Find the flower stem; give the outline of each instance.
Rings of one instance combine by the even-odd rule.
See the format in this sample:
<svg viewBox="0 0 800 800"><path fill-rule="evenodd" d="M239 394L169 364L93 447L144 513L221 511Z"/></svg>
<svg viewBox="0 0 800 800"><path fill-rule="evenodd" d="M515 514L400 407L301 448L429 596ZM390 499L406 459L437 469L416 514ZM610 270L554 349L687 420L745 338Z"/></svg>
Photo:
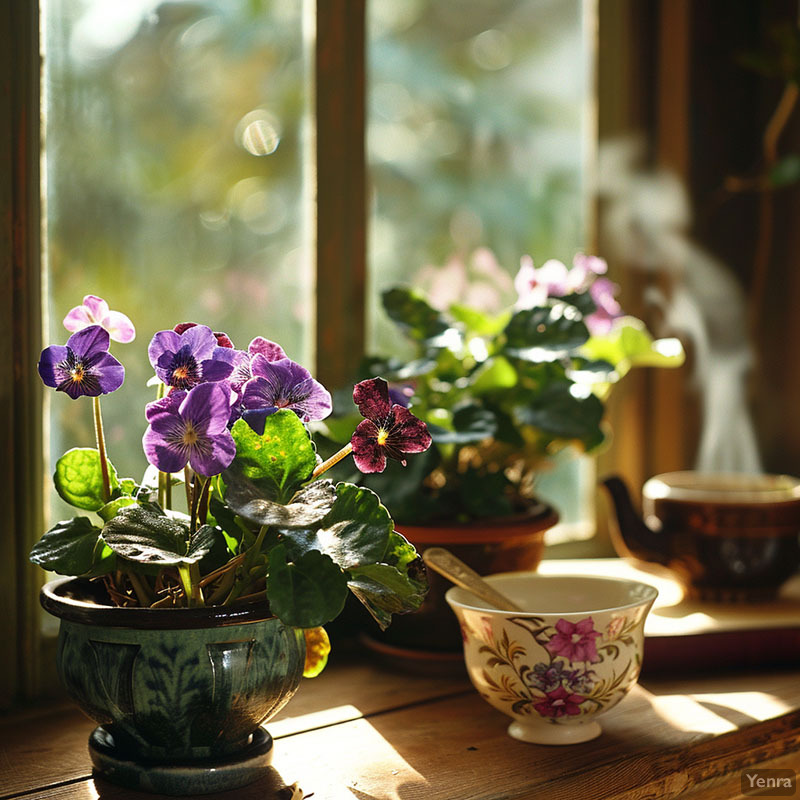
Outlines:
<svg viewBox="0 0 800 800"><path fill-rule="evenodd" d="M146 583L139 575L130 570L127 574L132 587L141 607L149 607L152 603L154 599Z"/></svg>
<svg viewBox="0 0 800 800"><path fill-rule="evenodd" d="M314 480L347 456L352 452L352 445L349 441L343 448L325 461L316 467L312 474L311 479Z"/></svg>
<svg viewBox="0 0 800 800"><path fill-rule="evenodd" d="M242 578L233 585L230 592L225 599L223 605L227 605L239 597L246 588L251 584L250 569L256 556L260 553L263 542L269 526L263 525L260 529L257 537L254 543L247 551L243 562L241 566Z"/></svg>
<svg viewBox="0 0 800 800"><path fill-rule="evenodd" d="M93 400L94 424L97 444L99 454L102 477L104 502L108 503L111 498L111 490L108 466L100 405L99 396L94 396Z"/></svg>

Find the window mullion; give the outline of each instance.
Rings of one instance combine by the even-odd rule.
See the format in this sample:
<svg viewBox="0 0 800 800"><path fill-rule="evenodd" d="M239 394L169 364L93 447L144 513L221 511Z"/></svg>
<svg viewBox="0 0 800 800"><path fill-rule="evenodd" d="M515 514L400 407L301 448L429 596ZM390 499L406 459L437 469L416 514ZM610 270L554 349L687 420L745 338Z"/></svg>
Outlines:
<svg viewBox="0 0 800 800"><path fill-rule="evenodd" d="M317 217L316 265L317 270L316 353L317 374L323 383L333 387L342 385L353 377L363 352L365 323L366 237L365 94L365 0L316 0L315 76Z"/></svg>

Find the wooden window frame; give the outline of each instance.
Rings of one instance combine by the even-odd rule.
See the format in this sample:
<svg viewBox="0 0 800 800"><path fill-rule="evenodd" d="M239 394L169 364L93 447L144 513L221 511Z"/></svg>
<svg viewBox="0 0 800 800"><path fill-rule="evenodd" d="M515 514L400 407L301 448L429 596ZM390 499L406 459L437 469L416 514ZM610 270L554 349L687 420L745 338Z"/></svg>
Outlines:
<svg viewBox="0 0 800 800"><path fill-rule="evenodd" d="M7 468L0 484L0 506L5 512L5 531L0 537L0 637L11 649L0 661L0 708L50 692L55 679L52 656L53 644L41 635L38 593L45 574L28 562L27 554L44 529L44 510L49 490L45 477L44 394L35 367L43 345L42 207L40 169L42 139L40 98L41 84L40 14L38 2L11 0L0 7L0 182L0 356L14 379L1 383L0 443ZM314 46L316 126L327 134L315 137L316 185L316 293L326 301L316 304L317 375L329 385L339 385L352 378L363 351L365 319L366 235L364 115L365 0L316 0L316 34Z"/></svg>

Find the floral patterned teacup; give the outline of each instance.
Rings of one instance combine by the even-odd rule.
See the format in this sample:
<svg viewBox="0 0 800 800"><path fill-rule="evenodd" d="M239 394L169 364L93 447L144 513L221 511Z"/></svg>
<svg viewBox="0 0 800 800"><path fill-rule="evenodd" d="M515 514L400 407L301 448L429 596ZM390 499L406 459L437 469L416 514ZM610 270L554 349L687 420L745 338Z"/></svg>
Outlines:
<svg viewBox="0 0 800 800"><path fill-rule="evenodd" d="M657 590L647 584L627 580L581 576L555 576L521 573L490 576L487 581L526 611L522 613L495 609L462 588L452 587L445 596L458 618L462 630L466 666L471 681L485 700L514 720L507 730L513 738L532 743L556 745L589 741L602 733L596 716L617 704L635 683L641 670L644 620L657 595Z"/></svg>

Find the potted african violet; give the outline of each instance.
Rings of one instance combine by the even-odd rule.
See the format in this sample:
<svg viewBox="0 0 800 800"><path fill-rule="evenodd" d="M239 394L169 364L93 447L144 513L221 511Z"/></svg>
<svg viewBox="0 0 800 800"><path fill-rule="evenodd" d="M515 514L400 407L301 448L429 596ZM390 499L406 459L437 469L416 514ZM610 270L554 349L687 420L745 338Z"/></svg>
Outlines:
<svg viewBox="0 0 800 800"><path fill-rule="evenodd" d="M91 295L64 320L72 334L65 345L45 348L38 367L44 383L73 399L92 398L98 446L68 450L57 462L54 479L59 496L85 513L55 525L33 548L30 560L46 569L69 577L50 582L42 591L43 607L61 619L58 668L69 693L98 724L89 741L95 769L108 779L134 788L174 794L195 794L233 788L257 779L267 770L273 742L261 725L290 699L303 675L315 675L325 663L329 646L323 625L337 616L352 592L384 628L393 614L418 608L427 589L425 574L413 547L395 529L389 513L371 489L345 482L333 483L324 475L333 464L352 454L355 465L373 473L385 468L386 458L426 451L431 441L425 425L404 407L391 404L386 383L377 377L355 385L352 397L364 416L350 440L327 462L318 456L306 425L330 413L331 395L275 343L257 337L245 351L235 349L227 336L190 322L155 334L148 349L158 395L145 409L143 449L150 466L142 482L119 476L106 452L99 398L116 390L124 381L124 366L109 352L110 336L125 343L135 336L131 321Z"/></svg>
<svg viewBox="0 0 800 800"><path fill-rule="evenodd" d="M434 445L405 470L387 469L385 473L358 480L378 491L393 510L399 529L419 548L436 545L447 546L481 574L535 569L542 555L544 532L558 521L558 512L537 497L537 479L565 447L593 454L605 443L604 404L613 384L635 365L674 366L683 362L683 351L677 339L653 340L640 320L623 313L615 296L618 287L606 277L607 263L598 257L577 254L571 267L552 259L536 269L530 256L524 257L514 283L517 297L513 307L495 315L461 303L436 309L420 291L396 286L383 294L384 310L414 347L410 359L377 357L366 360L366 369L388 376L393 397L427 423ZM402 620L383 636L376 632L371 638L396 647L421 651L460 651L461 637L443 598L446 583L431 574L431 590L420 612ZM328 438L344 442L358 419L351 405L351 411L321 423Z"/></svg>

